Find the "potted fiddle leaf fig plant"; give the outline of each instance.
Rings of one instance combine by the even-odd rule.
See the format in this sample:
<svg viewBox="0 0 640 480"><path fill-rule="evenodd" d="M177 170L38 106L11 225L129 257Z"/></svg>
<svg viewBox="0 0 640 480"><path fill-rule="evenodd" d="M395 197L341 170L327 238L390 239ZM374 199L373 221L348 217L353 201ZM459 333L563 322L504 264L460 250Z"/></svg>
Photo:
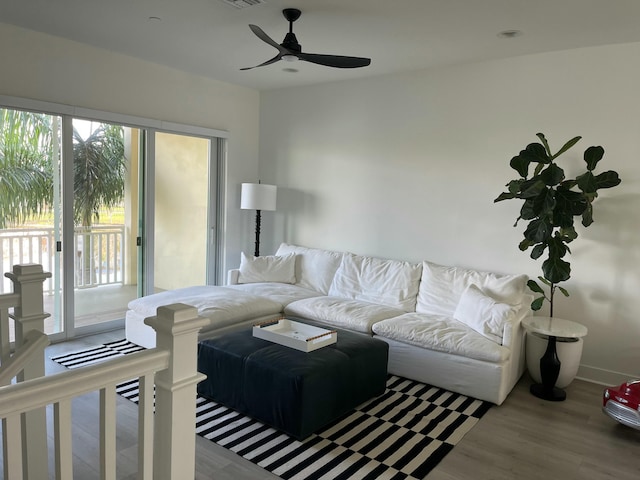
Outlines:
<svg viewBox="0 0 640 480"><path fill-rule="evenodd" d="M566 179L564 170L557 164L556 159L575 145L582 138L578 135L565 143L556 153L552 153L544 134L538 133L539 142L530 144L510 161L510 165L520 176L506 184L508 190L500 194L493 202L515 199L523 201L519 216L516 220L514 227L522 220L529 222L523 234L524 238L519 245L521 252L531 248L530 258L537 259L546 254L546 258L542 264L542 275L537 278L550 290L547 295L543 286L534 280L529 280L527 285L536 294L540 294L531 304L532 310L539 310L547 299L550 305L550 317L553 317L554 295L557 289L565 296L569 296L568 291L557 284L567 281L571 274L570 263L564 258L570 251L569 244L579 237L574 225L574 217L582 217L582 226L587 227L593 223L593 203L598 195L597 190L618 186L621 182L618 173L611 170L595 174L596 167L604 155L604 149L600 146L591 146L584 151L583 157L586 164L586 171L572 179Z"/></svg>

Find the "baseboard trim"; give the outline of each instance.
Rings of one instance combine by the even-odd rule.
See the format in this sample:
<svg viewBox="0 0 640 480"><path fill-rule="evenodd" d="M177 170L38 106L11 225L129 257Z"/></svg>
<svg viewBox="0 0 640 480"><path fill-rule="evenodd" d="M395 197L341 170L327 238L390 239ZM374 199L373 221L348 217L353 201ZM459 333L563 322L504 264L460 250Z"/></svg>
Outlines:
<svg viewBox="0 0 640 480"><path fill-rule="evenodd" d="M631 379L639 377L636 375L622 373L585 365L580 365L576 378L582 380L601 385L608 386L618 385Z"/></svg>

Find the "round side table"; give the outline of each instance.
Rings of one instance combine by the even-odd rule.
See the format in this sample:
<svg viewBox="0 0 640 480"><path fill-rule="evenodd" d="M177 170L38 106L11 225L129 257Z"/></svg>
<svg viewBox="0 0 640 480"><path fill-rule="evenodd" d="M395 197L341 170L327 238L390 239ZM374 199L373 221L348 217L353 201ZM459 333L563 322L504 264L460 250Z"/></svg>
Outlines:
<svg viewBox="0 0 640 480"><path fill-rule="evenodd" d="M588 329L579 323L555 317L527 317L522 322L523 327L527 330L527 333L548 338L545 352L539 360L541 382L531 385L530 392L537 397L551 401L562 401L566 399L566 392L562 389L555 386L560 373L561 362L558 357L556 345L557 341L579 340L587 335ZM528 363L535 360L530 357L531 353L527 352ZM579 364L579 358L575 364Z"/></svg>

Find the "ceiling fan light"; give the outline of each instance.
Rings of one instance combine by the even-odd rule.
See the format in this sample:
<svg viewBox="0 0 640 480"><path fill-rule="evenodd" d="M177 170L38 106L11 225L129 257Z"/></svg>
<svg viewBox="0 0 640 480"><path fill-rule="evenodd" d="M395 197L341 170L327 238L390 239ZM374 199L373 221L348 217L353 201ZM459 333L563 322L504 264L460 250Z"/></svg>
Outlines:
<svg viewBox="0 0 640 480"><path fill-rule="evenodd" d="M289 54L281 56L281 59L288 62L294 62L299 60L299 58L295 55Z"/></svg>

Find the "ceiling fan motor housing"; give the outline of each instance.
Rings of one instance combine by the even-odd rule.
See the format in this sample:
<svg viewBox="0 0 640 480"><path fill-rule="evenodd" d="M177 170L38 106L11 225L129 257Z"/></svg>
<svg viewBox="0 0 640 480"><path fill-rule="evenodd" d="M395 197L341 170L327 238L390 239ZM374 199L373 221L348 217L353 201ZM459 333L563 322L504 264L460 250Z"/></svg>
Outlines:
<svg viewBox="0 0 640 480"><path fill-rule="evenodd" d="M296 53L300 53L302 51L301 46L298 42L296 37L294 33L290 32L287 33L283 42L281 46L292 52Z"/></svg>

